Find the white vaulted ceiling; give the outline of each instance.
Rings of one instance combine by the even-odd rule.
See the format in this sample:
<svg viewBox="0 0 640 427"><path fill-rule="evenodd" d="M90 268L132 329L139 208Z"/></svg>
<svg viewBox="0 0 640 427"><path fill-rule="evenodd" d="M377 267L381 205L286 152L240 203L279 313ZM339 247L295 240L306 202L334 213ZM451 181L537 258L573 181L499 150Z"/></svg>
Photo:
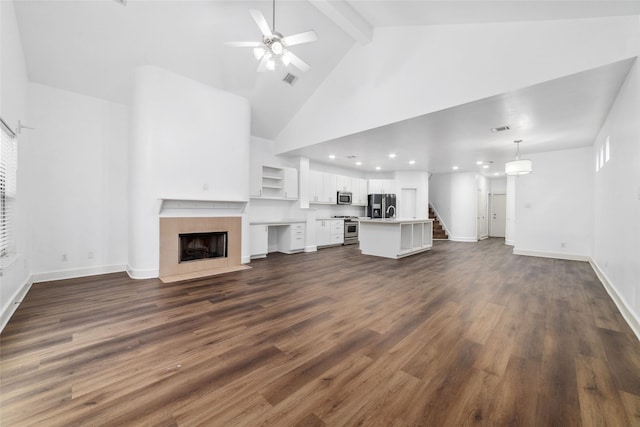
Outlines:
<svg viewBox="0 0 640 427"><path fill-rule="evenodd" d="M304 75L292 67L265 73L256 73L257 64L250 49L224 47L226 41L259 40L260 34L248 11L249 7L260 9L271 25L272 1L161 1L129 0L125 7L113 0L16 0L16 11L30 81L36 82L120 103L129 103L134 69L140 65L155 65L204 83L248 98L252 107L252 135L275 140L314 96L321 95L327 83L360 45L346 29L345 23L322 12L336 3L328 0L276 1L276 29L286 35L314 29L318 35L318 42L293 47L292 51L312 67ZM419 149L422 157L418 168L434 172L442 171L458 158L499 162L512 153L514 147L475 131L480 126L508 124L522 116L528 117L531 127L523 137L533 142L528 152L575 147L592 141L632 62L619 61L606 66L527 87L512 87L509 91L486 98L477 99L407 120L391 119L353 134L347 133L309 142L308 146L284 153L305 155L316 161L327 161L326 155L335 153L340 166L353 167L353 162L339 158L356 154L367 160L366 171L373 168L375 158L385 158L391 146L407 160ZM449 1L353 0L339 4L372 28L375 42L376 28L454 25L499 22L522 22L592 18L640 14L640 1L538 1L516 0L490 1ZM394 46L395 53L415 50L421 45L418 39ZM324 111L342 103L339 95L323 101ZM300 78L292 87L280 81L288 71ZM370 76L361 75L345 83L354 88ZM560 138L568 127L581 130L568 138ZM405 169L397 164L386 163L385 168ZM410 81L399 81L406 88L414 84ZM380 51L380 61L384 60L386 53Z"/></svg>

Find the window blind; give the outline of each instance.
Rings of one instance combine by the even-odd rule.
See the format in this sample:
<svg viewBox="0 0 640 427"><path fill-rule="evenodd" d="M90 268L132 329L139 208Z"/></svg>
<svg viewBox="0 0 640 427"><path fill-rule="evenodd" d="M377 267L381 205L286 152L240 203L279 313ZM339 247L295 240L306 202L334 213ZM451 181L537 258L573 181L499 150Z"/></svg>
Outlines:
<svg viewBox="0 0 640 427"><path fill-rule="evenodd" d="M15 223L15 212L17 192L17 163L18 157L16 140L15 135L7 125L3 122L0 145L0 257L8 257L16 252L14 231Z"/></svg>

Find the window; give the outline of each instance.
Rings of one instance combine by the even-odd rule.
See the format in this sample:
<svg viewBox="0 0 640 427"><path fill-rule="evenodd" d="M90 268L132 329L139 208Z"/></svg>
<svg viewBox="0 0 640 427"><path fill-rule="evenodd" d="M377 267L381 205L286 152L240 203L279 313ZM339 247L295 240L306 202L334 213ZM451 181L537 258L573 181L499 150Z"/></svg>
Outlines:
<svg viewBox="0 0 640 427"><path fill-rule="evenodd" d="M17 152L16 135L2 120L2 128L0 146L0 258L9 256L15 253L14 224L14 218L16 202L17 178Z"/></svg>

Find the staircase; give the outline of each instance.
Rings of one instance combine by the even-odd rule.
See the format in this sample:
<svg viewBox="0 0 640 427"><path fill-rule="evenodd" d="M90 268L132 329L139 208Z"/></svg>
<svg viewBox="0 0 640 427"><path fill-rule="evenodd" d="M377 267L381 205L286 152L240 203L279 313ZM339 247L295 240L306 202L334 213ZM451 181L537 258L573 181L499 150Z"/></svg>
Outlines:
<svg viewBox="0 0 640 427"><path fill-rule="evenodd" d="M435 213L431 207L429 207L428 215L429 213L429 218L434 220L433 225L433 240L448 240L448 236L435 214Z"/></svg>

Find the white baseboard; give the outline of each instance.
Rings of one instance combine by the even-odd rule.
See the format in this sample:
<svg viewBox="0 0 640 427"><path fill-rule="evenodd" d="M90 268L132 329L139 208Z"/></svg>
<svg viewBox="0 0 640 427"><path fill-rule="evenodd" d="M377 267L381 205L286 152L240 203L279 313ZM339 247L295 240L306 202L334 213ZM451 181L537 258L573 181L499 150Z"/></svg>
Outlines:
<svg viewBox="0 0 640 427"><path fill-rule="evenodd" d="M624 299L617 291L607 278L606 274L602 271L594 260L590 258L589 263L605 289L636 336L640 341L640 321L629 307Z"/></svg>
<svg viewBox="0 0 640 427"><path fill-rule="evenodd" d="M17 290L10 298L7 306L3 310L0 316L0 334L4 328L7 324L30 289L33 283L33 282L30 276Z"/></svg>
<svg viewBox="0 0 640 427"><path fill-rule="evenodd" d="M449 235L449 236L448 240L456 242L461 242L474 243L478 241L479 240L475 237L458 237Z"/></svg>
<svg viewBox="0 0 640 427"><path fill-rule="evenodd" d="M590 258L589 256L581 255L577 254L563 253L559 253L542 251L521 249L513 248L513 254L518 255L559 259L577 261L581 261L588 262Z"/></svg>
<svg viewBox="0 0 640 427"><path fill-rule="evenodd" d="M243 256L241 259L241 264L245 264L250 263L251 257L249 256Z"/></svg>
<svg viewBox="0 0 640 427"><path fill-rule="evenodd" d="M305 247L304 252L316 252L317 250L317 246L315 245L310 245Z"/></svg>
<svg viewBox="0 0 640 427"><path fill-rule="evenodd" d="M31 278L33 283L48 281L59 280L105 274L125 271L125 265L109 265L107 266L91 267L85 268L64 270L42 273L38 273L32 274Z"/></svg>
<svg viewBox="0 0 640 427"><path fill-rule="evenodd" d="M126 266L126 271L130 278L135 279L144 279L159 278L159 270L155 269L148 269L144 270L140 269L134 269L129 265Z"/></svg>
<svg viewBox="0 0 640 427"><path fill-rule="evenodd" d="M505 239L505 245L515 246L515 241L511 240L509 240Z"/></svg>

